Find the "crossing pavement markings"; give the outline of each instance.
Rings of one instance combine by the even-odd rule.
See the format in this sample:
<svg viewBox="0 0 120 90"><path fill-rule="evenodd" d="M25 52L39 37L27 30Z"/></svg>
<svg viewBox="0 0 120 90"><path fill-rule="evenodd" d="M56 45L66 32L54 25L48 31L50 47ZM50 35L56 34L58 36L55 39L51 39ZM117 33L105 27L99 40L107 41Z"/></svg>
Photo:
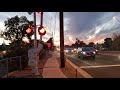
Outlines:
<svg viewBox="0 0 120 90"><path fill-rule="evenodd" d="M100 68L109 67L113 67L120 66L120 64L115 64L117 65L105 65L93 66L82 66L79 68Z"/></svg>

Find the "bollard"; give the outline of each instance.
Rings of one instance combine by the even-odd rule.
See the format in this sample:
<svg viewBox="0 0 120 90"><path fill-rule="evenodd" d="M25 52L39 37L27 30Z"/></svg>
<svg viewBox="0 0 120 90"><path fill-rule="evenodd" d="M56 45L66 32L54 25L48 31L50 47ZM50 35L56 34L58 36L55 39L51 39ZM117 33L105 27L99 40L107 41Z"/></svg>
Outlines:
<svg viewBox="0 0 120 90"><path fill-rule="evenodd" d="M77 77L77 67L76 69L76 79Z"/></svg>
<svg viewBox="0 0 120 90"><path fill-rule="evenodd" d="M21 55L20 58L20 70L22 70L21 58Z"/></svg>

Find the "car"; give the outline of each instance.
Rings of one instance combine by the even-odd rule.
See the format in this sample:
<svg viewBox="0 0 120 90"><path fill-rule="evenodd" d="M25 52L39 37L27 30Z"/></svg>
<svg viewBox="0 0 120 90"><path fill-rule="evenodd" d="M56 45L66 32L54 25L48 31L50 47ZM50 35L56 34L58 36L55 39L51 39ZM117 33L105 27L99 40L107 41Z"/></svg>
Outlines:
<svg viewBox="0 0 120 90"><path fill-rule="evenodd" d="M96 54L98 54L98 50L96 48L95 50Z"/></svg>
<svg viewBox="0 0 120 90"><path fill-rule="evenodd" d="M88 47L80 47L79 49L78 47L78 51L77 54L78 52L78 57L80 57L82 59L86 58L91 57L94 59L95 59L96 53L96 52Z"/></svg>
<svg viewBox="0 0 120 90"><path fill-rule="evenodd" d="M56 48L58 53L60 52L60 48Z"/></svg>
<svg viewBox="0 0 120 90"><path fill-rule="evenodd" d="M96 54L98 54L98 50L97 49L93 47L88 47L91 49L94 51L95 51Z"/></svg>
<svg viewBox="0 0 120 90"><path fill-rule="evenodd" d="M77 48L73 48L73 52L76 53L77 53Z"/></svg>
<svg viewBox="0 0 120 90"><path fill-rule="evenodd" d="M66 53L64 54L73 54L73 49L71 48L65 48L64 52Z"/></svg>

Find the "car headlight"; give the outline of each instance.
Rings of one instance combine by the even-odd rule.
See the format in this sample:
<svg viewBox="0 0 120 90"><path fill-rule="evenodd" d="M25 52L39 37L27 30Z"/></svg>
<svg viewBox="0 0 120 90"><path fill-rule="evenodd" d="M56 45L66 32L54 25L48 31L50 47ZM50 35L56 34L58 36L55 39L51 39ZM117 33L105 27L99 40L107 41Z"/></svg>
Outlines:
<svg viewBox="0 0 120 90"><path fill-rule="evenodd" d="M84 54L86 54L86 52L81 52Z"/></svg>
<svg viewBox="0 0 120 90"><path fill-rule="evenodd" d="M75 52L77 49L74 49Z"/></svg>
<svg viewBox="0 0 120 90"><path fill-rule="evenodd" d="M72 52L74 51L72 50L71 50Z"/></svg>
<svg viewBox="0 0 120 90"><path fill-rule="evenodd" d="M96 51L98 51L97 49Z"/></svg>
<svg viewBox="0 0 120 90"><path fill-rule="evenodd" d="M65 51L68 52L68 50Z"/></svg>
<svg viewBox="0 0 120 90"><path fill-rule="evenodd" d="M93 52L94 54L96 53L94 52Z"/></svg>

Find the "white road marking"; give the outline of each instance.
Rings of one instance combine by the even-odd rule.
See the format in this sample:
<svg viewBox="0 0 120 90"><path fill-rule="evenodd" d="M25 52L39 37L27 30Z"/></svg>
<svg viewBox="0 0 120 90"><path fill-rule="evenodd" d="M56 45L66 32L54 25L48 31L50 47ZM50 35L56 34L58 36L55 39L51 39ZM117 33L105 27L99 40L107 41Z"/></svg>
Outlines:
<svg viewBox="0 0 120 90"><path fill-rule="evenodd" d="M87 62L73 57L69 55L68 56L72 58L80 61L90 66L82 66L79 68L94 68L107 67L111 67L120 66L120 64L112 65L100 65L96 66L91 64Z"/></svg>
<svg viewBox="0 0 120 90"><path fill-rule="evenodd" d="M81 74L86 78L95 78L92 76L88 73L82 69L80 68L77 69L80 74Z"/></svg>
<svg viewBox="0 0 120 90"><path fill-rule="evenodd" d="M77 70L76 73L77 75L79 73L80 74L85 78L94 78L92 76L82 69L80 68L70 61L71 60L66 59L67 63L68 61L70 65L71 63L71 67L72 66Z"/></svg>
<svg viewBox="0 0 120 90"><path fill-rule="evenodd" d="M111 67L120 66L120 64L115 64L117 65L105 65L93 66L82 66L79 68L94 68L107 67Z"/></svg>
<svg viewBox="0 0 120 90"><path fill-rule="evenodd" d="M88 65L93 66L93 65L85 61L81 60L77 58L71 57L73 56L67 55L72 58L80 61Z"/></svg>
<svg viewBox="0 0 120 90"><path fill-rule="evenodd" d="M114 56L119 56L120 54L116 54L110 53L112 54L106 53L98 53L102 55Z"/></svg>

